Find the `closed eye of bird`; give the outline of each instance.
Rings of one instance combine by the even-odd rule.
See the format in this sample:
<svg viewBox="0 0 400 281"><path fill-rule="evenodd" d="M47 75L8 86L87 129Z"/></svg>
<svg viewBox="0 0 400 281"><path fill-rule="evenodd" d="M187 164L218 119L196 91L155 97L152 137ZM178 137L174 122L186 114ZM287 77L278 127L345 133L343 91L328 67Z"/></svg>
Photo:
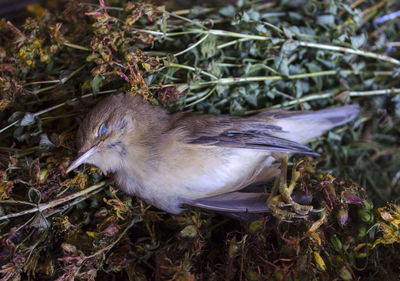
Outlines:
<svg viewBox="0 0 400 281"><path fill-rule="evenodd" d="M198 115L183 113L170 114L164 109L145 102L139 97L129 93L120 93L106 98L88 113L80 126L77 136L79 156L68 169L67 173L84 163L96 165L105 173L112 172L120 188L128 194L135 195L158 208L173 214L179 214L183 209L184 204L224 212L271 212L276 216L282 217L305 216L312 210L312 206L297 204L292 198L293 184L286 186L287 153L315 154L303 143L310 139L317 137L329 130L353 120L359 113L359 105L352 105L315 111L300 111L268 110L249 117ZM239 191L253 184L267 181L276 178L273 190L271 195L243 192ZM281 162L281 172L272 164L276 161ZM291 205L292 211L285 211L280 207Z"/></svg>

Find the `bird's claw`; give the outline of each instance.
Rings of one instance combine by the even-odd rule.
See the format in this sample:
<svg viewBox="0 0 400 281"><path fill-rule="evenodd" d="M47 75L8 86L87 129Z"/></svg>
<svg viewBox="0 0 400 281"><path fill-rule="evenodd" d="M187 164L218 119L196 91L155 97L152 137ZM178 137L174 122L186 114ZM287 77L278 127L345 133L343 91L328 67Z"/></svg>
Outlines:
<svg viewBox="0 0 400 281"><path fill-rule="evenodd" d="M293 167L291 181L288 187L287 182L287 168L288 158L286 153L283 157L281 154L278 158L281 162L281 173L279 177L275 180L274 186L270 196L267 201L267 205L273 216L281 220L289 220L293 218L307 218L308 214L313 211L313 206L300 204L294 201L291 196L297 181L301 174L296 169L302 161L299 162ZM281 209L285 207L289 207L292 209L288 210Z"/></svg>

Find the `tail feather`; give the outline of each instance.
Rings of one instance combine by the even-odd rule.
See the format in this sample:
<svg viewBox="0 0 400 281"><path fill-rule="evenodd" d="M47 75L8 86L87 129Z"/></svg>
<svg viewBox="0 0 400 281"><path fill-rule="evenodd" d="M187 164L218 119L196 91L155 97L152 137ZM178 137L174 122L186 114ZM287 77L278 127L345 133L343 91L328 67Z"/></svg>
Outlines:
<svg viewBox="0 0 400 281"><path fill-rule="evenodd" d="M354 104L335 108L332 108L315 111L298 111L294 112L286 111L280 111L274 114L276 125L281 126L284 132L285 131L289 133L280 133L275 135L283 138L302 143L308 140L319 136L326 132L326 131L351 121L359 114L359 104Z"/></svg>

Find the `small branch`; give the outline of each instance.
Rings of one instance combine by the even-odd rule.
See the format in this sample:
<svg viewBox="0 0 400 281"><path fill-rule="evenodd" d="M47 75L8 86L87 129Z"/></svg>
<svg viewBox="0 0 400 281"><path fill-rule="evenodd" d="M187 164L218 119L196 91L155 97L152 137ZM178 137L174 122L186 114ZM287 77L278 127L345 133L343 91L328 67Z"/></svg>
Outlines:
<svg viewBox="0 0 400 281"><path fill-rule="evenodd" d="M323 94L316 94L305 96L301 98L286 102L283 103L279 105L279 104L269 107L270 109L277 108L287 107L305 102L313 100L324 99L330 98L334 96L334 94L332 93L325 93Z"/></svg>
<svg viewBox="0 0 400 281"><path fill-rule="evenodd" d="M63 103L56 105L38 112L34 113L34 117L37 117L43 114L51 111L61 107L67 104L67 102L63 102ZM17 120L12 123L1 129L0 128L0 133L4 132L5 131L15 125L18 124L19 120ZM96 94L105 94L117 92L119 90L107 90L105 91L101 91ZM89 93L91 94L87 94L80 97L82 98L86 98L91 97L95 95L94 93ZM70 102L74 102L78 100L78 98L73 98L75 99L71 99L68 103Z"/></svg>
<svg viewBox="0 0 400 281"><path fill-rule="evenodd" d="M202 24L194 22L191 20L178 14L171 12L173 13L163 10L162 12L172 17L174 17L183 21L185 21L193 25L195 25L205 29L205 25L204 27ZM160 9L159 10L160 12Z"/></svg>
<svg viewBox="0 0 400 281"><path fill-rule="evenodd" d="M23 87L30 85L45 84L50 84L59 83L62 81L60 80L50 80L48 81L39 81L29 82L23 85Z"/></svg>
<svg viewBox="0 0 400 281"><path fill-rule="evenodd" d="M69 80L76 74L82 70L86 65L87 64L85 64L80 67L72 72L67 76L66 77L59 80L54 80L57 81L57 84L43 88L42 88L38 90L32 92L37 95L38 94L46 91L51 90L65 83ZM25 85L24 86L28 85L29 84L33 84L32 82Z"/></svg>
<svg viewBox="0 0 400 281"><path fill-rule="evenodd" d="M193 9L186 9L182 10L178 10L173 12L173 14L178 15L184 15L192 13ZM200 14L212 12L218 10L218 8L203 8L200 10L201 12ZM197 13L197 10L196 11Z"/></svg>
<svg viewBox="0 0 400 281"><path fill-rule="evenodd" d="M337 96L337 94L333 93L324 93L322 94L317 94L305 96L301 98L286 102L285 102L280 105L276 105L268 108L271 108L269 109L287 107L305 102L313 100L325 99ZM357 97L366 96L381 95L398 94L400 93L400 89L399 88L396 88L392 89L375 90L371 91L354 91L344 92L340 94L346 94L350 97Z"/></svg>
<svg viewBox="0 0 400 281"><path fill-rule="evenodd" d="M226 43L218 45L217 48L220 49L233 45L240 42L245 42L250 40L252 39L246 38L240 38L242 39L238 39L231 41L230 41Z"/></svg>
<svg viewBox="0 0 400 281"><path fill-rule="evenodd" d="M298 41L300 45L301 46L313 48L323 49L340 52L353 54L361 56L373 58L384 61L389 62L396 65L400 65L400 61L394 58L384 55L374 53L365 51L348 48L336 46L306 42Z"/></svg>
<svg viewBox="0 0 400 281"><path fill-rule="evenodd" d="M18 120L16 121L15 121L12 123L1 129L0 128L0 133L1 133L12 127L17 124L18 124L19 120Z"/></svg>
<svg viewBox="0 0 400 281"><path fill-rule="evenodd" d="M185 105L185 108L190 107L206 99L213 94L213 93L216 89L216 87L215 87L211 89L207 94L200 98L196 100L189 104Z"/></svg>
<svg viewBox="0 0 400 281"><path fill-rule="evenodd" d="M96 194L102 190L103 189L98 189L92 192L87 194L86 197L81 197L76 199L68 204L65 205L46 214L43 216L47 217L51 216L57 213L62 212L70 208L75 205L76 205L85 200L89 197L90 197Z"/></svg>
<svg viewBox="0 0 400 281"><path fill-rule="evenodd" d="M21 216L31 213L40 212L42 212L47 209L52 208L56 206L72 200L76 198L87 194L99 188L103 187L106 183L105 181L104 181L85 189L81 191L70 195L47 203L42 203L37 205L37 207L16 213L5 215L0 217L0 221L3 220Z"/></svg>
<svg viewBox="0 0 400 281"><path fill-rule="evenodd" d="M209 35L207 32L206 35L197 42L184 50L173 55L176 57L189 51L197 46L203 42Z"/></svg>
<svg viewBox="0 0 400 281"><path fill-rule="evenodd" d="M361 56L374 58L380 60L386 61L396 65L400 65L400 61L394 58L384 55L374 53L365 51L348 48L336 46L300 41L294 41L299 43L300 46L306 47L323 49L353 54ZM240 38L245 38L264 41L273 39L279 42L284 42L284 39L279 39L270 37L255 35L248 34L244 34L222 30L217 30L211 29L206 31L202 30L197 30L198 33L207 33L219 36L233 37Z"/></svg>
<svg viewBox="0 0 400 281"><path fill-rule="evenodd" d="M211 29L206 31L200 30L197 31L203 33L207 32L214 35L221 36L229 37L244 38L258 40L264 41L267 40L271 40L273 39L278 40L275 38L264 36L255 35L249 34L245 34L234 32L222 30ZM284 39L280 39L280 41L284 42Z"/></svg>
<svg viewBox="0 0 400 281"><path fill-rule="evenodd" d="M216 80L204 82L200 82L191 86L192 89L194 89L216 84L223 85L228 85L236 83L250 82L263 81L275 81L289 79L287 80L300 79L314 77L326 76L333 75L337 75L341 73L349 75L352 74L370 73L368 72L364 72L348 70L343 70L339 71L335 70L327 70L329 71L324 71L309 73L305 73L286 76L282 76L278 75L274 76L266 76L244 77L235 77L223 78ZM380 73L371 72L371 74L376 75L391 75L394 73L390 71L384 72L378 72Z"/></svg>
<svg viewBox="0 0 400 281"><path fill-rule="evenodd" d="M106 252L113 248L122 238L131 227L135 224L142 221L142 218L140 217L132 219L131 219L130 223L127 226L121 233L116 240L106 247L101 249L95 253L89 256L84 257L85 261L91 258L95 257L100 254L104 252Z"/></svg>
<svg viewBox="0 0 400 281"><path fill-rule="evenodd" d="M82 46L72 43L71 43L67 41L63 42L63 45L76 49L87 51L91 51L91 49L86 47Z"/></svg>
<svg viewBox="0 0 400 281"><path fill-rule="evenodd" d="M343 93L347 94L352 97L368 96L379 95L398 94L400 93L400 88L395 88L393 89L374 90L370 91L351 91L345 92Z"/></svg>
<svg viewBox="0 0 400 281"><path fill-rule="evenodd" d="M193 71L199 71L200 73L205 75L215 80L219 79L215 76L207 72L202 70L202 69L189 66L173 63L171 63L167 66L172 67L173 67L185 69Z"/></svg>
<svg viewBox="0 0 400 281"><path fill-rule="evenodd" d="M78 98L74 98L70 100L71 101L61 103L52 107L48 108L38 112L34 113L33 115L36 117L48 112L54 110L63 106L67 104L67 103L74 102L78 100ZM105 90L107 91L102 91L97 93L97 95L100 94L104 94L113 93L117 91L118 90ZM89 93L91 94L87 94L80 97L82 98L86 98L91 97L95 95L94 93Z"/></svg>
<svg viewBox="0 0 400 281"><path fill-rule="evenodd" d="M30 202L29 202L17 200L0 200L0 204L21 204L33 206L37 206L38 205Z"/></svg>

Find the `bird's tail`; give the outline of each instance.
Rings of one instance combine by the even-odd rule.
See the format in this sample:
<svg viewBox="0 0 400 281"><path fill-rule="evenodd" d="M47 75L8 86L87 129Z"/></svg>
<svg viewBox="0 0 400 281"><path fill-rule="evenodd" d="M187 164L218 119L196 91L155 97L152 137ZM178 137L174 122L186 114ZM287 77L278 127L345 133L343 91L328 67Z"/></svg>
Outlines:
<svg viewBox="0 0 400 281"><path fill-rule="evenodd" d="M301 143L313 138L320 136L328 130L351 121L358 115L360 110L358 104L354 104L335 108L332 108L315 111L279 111L272 115L276 125L282 127L284 133L275 134L277 136Z"/></svg>

